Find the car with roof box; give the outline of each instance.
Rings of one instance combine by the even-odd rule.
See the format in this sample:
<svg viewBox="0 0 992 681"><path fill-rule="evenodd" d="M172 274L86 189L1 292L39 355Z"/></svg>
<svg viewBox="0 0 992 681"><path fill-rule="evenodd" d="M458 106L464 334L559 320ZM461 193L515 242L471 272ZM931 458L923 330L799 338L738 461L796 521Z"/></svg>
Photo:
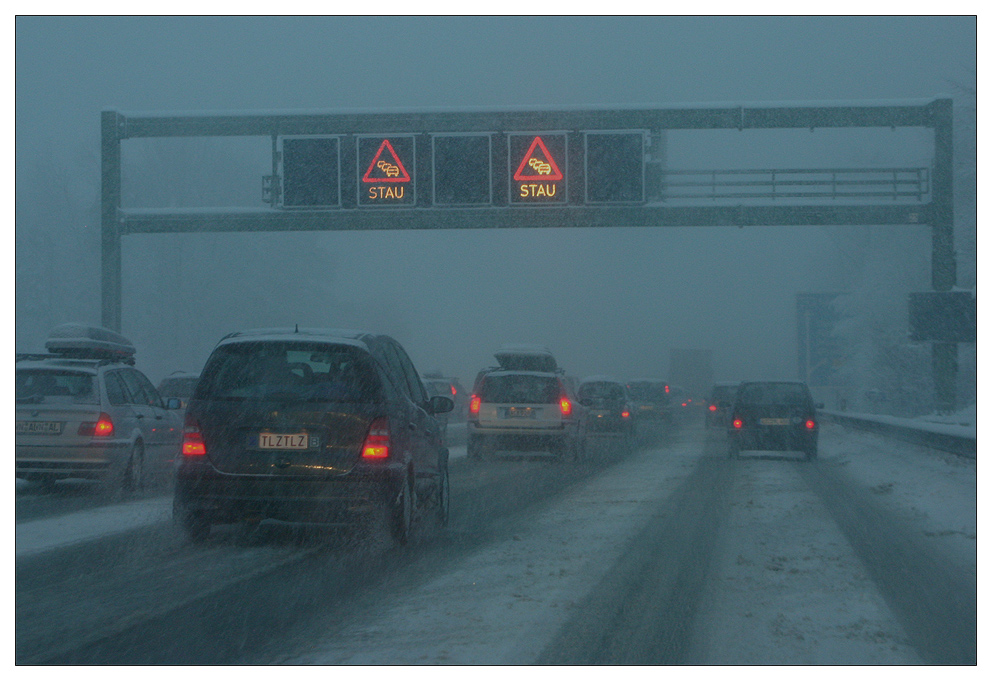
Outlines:
<svg viewBox="0 0 992 681"><path fill-rule="evenodd" d="M494 354L500 366L482 370L477 377L470 402L467 423L467 451L469 459L489 459L499 451L522 452L544 452L560 459L576 460L582 457L585 449L585 410L578 402L573 382L558 365L550 351L542 346L505 346Z"/></svg>
<svg viewBox="0 0 992 681"><path fill-rule="evenodd" d="M298 328L244 330L224 336L208 358L186 411L182 460L177 471L173 514L192 541L206 540L213 525L231 523L254 525L264 520L351 527L384 518L396 542L406 544L415 522L430 515L441 525L447 524L449 499L448 454L436 416L449 412L454 405L448 396L429 396L404 347L389 336L362 331Z"/></svg>
<svg viewBox="0 0 992 681"><path fill-rule="evenodd" d="M114 493L133 493L143 488L147 482L169 480L180 449L182 423L179 399L163 400L150 380L134 366L135 347L126 337L107 329L70 322L54 328L45 343L48 352L18 354L15 369L15 464L17 477L38 482L51 489L59 481L69 479L99 480Z"/></svg>

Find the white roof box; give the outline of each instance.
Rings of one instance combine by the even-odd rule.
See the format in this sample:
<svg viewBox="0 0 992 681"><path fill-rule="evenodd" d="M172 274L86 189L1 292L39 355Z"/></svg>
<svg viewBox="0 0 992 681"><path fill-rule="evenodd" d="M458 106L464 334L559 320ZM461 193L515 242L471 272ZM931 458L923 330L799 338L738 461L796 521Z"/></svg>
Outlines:
<svg viewBox="0 0 992 681"><path fill-rule="evenodd" d="M68 323L52 328L44 347L50 352L73 358L132 360L135 353L135 348L130 340L119 334L105 328L75 323Z"/></svg>
<svg viewBox="0 0 992 681"><path fill-rule="evenodd" d="M494 355L502 369L520 371L531 371L556 372L558 368L555 358L547 347L532 345L514 345L501 347Z"/></svg>

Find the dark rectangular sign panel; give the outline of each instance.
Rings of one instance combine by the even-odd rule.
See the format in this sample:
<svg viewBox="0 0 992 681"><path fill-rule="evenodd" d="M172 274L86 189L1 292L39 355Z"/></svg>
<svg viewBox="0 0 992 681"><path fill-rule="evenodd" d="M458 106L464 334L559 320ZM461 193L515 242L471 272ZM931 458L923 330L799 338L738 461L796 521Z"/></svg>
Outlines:
<svg viewBox="0 0 992 681"><path fill-rule="evenodd" d="M491 139L490 134L478 135L456 135L435 135L432 140L433 144L433 179L434 183L433 204L440 206L480 206L492 204Z"/></svg>
<svg viewBox="0 0 992 681"><path fill-rule="evenodd" d="M565 173L567 169L567 136L563 133L514 133L507 136L509 153L509 204L514 205L529 205L540 204L559 205L567 203L567 194Z"/></svg>
<svg viewBox="0 0 992 681"><path fill-rule="evenodd" d="M622 132L585 132L585 162L586 204L641 203L645 202L645 178L644 133L626 131Z"/></svg>
<svg viewBox="0 0 992 681"><path fill-rule="evenodd" d="M358 201L359 206L391 207L416 205L416 197L414 175L415 164L414 145L414 137L410 135L395 135L387 137L377 136L358 137L357 144Z"/></svg>
<svg viewBox="0 0 992 681"><path fill-rule="evenodd" d="M909 300L910 336L913 341L933 341L955 343L975 343L977 338L977 300L969 291L962 292L929 292L911 293Z"/></svg>
<svg viewBox="0 0 992 681"><path fill-rule="evenodd" d="M340 206L340 174L339 141L337 137L282 138L283 190L283 207L326 208Z"/></svg>

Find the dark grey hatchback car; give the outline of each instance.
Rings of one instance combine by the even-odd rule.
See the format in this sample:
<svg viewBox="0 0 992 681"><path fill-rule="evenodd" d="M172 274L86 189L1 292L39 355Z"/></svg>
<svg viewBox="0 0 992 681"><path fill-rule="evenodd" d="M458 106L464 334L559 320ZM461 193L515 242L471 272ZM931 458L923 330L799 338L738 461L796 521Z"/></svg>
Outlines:
<svg viewBox="0 0 992 681"><path fill-rule="evenodd" d="M407 353L392 337L364 332L299 328L248 330L224 336L209 357L186 411L182 456L177 472L173 515L193 541L205 540L213 524L268 520L349 526L384 512L396 542L406 543L415 518L433 513L441 525L447 522L449 497L448 456L435 415L449 412L454 404L445 396L428 396Z"/></svg>

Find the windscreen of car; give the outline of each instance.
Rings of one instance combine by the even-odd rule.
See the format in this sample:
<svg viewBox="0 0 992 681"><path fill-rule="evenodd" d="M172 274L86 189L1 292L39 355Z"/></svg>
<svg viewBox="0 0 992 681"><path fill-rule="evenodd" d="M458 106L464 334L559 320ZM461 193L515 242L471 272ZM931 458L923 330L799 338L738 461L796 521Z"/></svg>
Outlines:
<svg viewBox="0 0 992 681"><path fill-rule="evenodd" d="M717 402L723 400L728 400L733 399L737 389L737 386L721 386L713 388L711 402Z"/></svg>
<svg viewBox="0 0 992 681"><path fill-rule="evenodd" d="M664 385L651 383L632 383L627 386L631 396L636 402L652 402L660 404L667 404L669 400L669 394L665 392Z"/></svg>
<svg viewBox="0 0 992 681"><path fill-rule="evenodd" d="M36 403L55 402L82 404L100 404L99 394L95 388L95 375L87 373L50 369L24 369L16 371L16 381L15 398L17 402L32 402Z"/></svg>
<svg viewBox="0 0 992 681"><path fill-rule="evenodd" d="M550 404L558 402L561 396L562 390L557 378L553 377L520 374L522 375L489 375L484 379L480 396L485 402L498 403Z"/></svg>
<svg viewBox="0 0 992 681"><path fill-rule="evenodd" d="M188 399L193 394L198 378L191 377L189 378L168 378L163 380L158 389L160 394L164 397L176 397L184 399Z"/></svg>
<svg viewBox="0 0 992 681"><path fill-rule="evenodd" d="M767 384L755 384L743 386L740 390L738 397L739 402L743 404L765 404L805 406L809 404L810 400L805 386L799 384L779 383L771 383Z"/></svg>
<svg viewBox="0 0 992 681"><path fill-rule="evenodd" d="M607 382L596 382L592 383L586 383L581 386L579 390L579 395L580 399L586 399L596 401L621 401L625 399L625 393L623 387L619 384Z"/></svg>
<svg viewBox="0 0 992 681"><path fill-rule="evenodd" d="M244 400L249 399L292 399L313 402L364 403L381 401L381 384L370 357L360 349L351 346L304 342L259 341L261 342L229 344L216 349L210 358L197 385L194 399Z"/></svg>

